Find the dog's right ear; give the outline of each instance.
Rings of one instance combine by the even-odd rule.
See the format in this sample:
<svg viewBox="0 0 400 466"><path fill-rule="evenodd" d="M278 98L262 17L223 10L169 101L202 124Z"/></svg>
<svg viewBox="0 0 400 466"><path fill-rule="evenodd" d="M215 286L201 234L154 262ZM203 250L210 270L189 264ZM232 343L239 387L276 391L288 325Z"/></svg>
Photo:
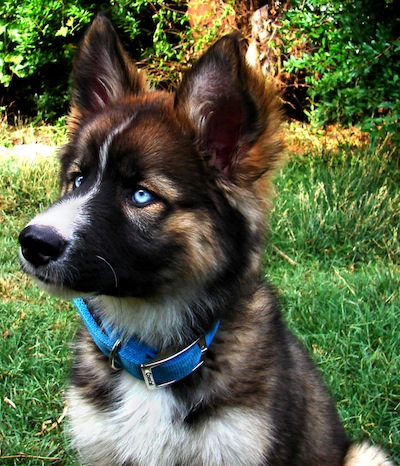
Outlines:
<svg viewBox="0 0 400 466"><path fill-rule="evenodd" d="M108 19L102 15L98 15L89 28L80 46L74 65L72 76L73 85L71 107L68 123L70 131L74 132L77 126L86 118L102 109L106 105L115 101L126 95L134 95L146 89L145 75L137 70L126 53L114 29Z"/></svg>

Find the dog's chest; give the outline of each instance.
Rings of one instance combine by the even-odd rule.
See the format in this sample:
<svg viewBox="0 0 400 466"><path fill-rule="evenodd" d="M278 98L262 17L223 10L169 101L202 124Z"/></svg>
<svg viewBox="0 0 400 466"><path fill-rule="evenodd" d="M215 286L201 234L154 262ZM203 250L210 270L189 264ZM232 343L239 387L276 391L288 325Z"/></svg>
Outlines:
<svg viewBox="0 0 400 466"><path fill-rule="evenodd" d="M268 430L266 424L252 412L243 408L221 408L197 425L187 424L179 413L179 407L171 392L164 390L149 392L141 382L127 376L122 378L119 389L123 394L119 403L108 410L98 409L96 405L83 398L78 391L71 389L69 395L70 425L74 445L83 457L84 464L100 466L128 465L133 466L206 466L244 465L248 466L262 464L262 457L268 442Z"/></svg>

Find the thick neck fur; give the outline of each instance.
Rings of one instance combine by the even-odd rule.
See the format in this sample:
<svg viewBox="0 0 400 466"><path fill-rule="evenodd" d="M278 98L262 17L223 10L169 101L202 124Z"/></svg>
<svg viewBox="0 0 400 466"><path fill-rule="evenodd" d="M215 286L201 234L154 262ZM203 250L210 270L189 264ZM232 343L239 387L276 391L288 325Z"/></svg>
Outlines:
<svg viewBox="0 0 400 466"><path fill-rule="evenodd" d="M232 321L244 296L251 294L255 283L254 279L231 280L232 286L227 286L221 281L212 286L212 290L200 290L196 295L193 289L183 292L179 296L162 299L152 300L137 298L121 298L109 296L101 296L89 298L88 302L113 329L127 338L134 336L150 346L162 351L171 348L178 350L189 344L208 331L217 320Z"/></svg>

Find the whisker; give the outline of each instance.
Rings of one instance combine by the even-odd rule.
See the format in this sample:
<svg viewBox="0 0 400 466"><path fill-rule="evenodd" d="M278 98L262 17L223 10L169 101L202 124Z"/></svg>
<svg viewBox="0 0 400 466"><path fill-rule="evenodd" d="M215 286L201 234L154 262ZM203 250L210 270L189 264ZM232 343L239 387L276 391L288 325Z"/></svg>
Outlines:
<svg viewBox="0 0 400 466"><path fill-rule="evenodd" d="M95 257L103 261L108 265L112 272L114 277L115 283L115 287L118 288L118 278L116 273L114 269L110 263L104 258L102 256L96 255Z"/></svg>

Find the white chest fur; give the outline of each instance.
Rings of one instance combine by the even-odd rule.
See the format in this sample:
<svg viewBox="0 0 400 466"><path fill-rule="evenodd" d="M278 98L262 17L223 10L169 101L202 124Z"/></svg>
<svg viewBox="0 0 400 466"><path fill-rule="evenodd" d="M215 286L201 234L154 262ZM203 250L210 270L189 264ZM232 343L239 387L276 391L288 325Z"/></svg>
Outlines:
<svg viewBox="0 0 400 466"><path fill-rule="evenodd" d="M262 452L268 442L267 424L249 410L244 408L221 408L199 425L189 427L178 414L179 409L173 396L168 390L148 391L142 382L127 375L121 379L119 390L122 395L120 404L108 412L98 410L96 406L83 399L73 390L69 392L70 425L74 445L81 453L85 464L99 466L120 466L124 464L139 466L244 466L259 465L262 460Z"/></svg>

